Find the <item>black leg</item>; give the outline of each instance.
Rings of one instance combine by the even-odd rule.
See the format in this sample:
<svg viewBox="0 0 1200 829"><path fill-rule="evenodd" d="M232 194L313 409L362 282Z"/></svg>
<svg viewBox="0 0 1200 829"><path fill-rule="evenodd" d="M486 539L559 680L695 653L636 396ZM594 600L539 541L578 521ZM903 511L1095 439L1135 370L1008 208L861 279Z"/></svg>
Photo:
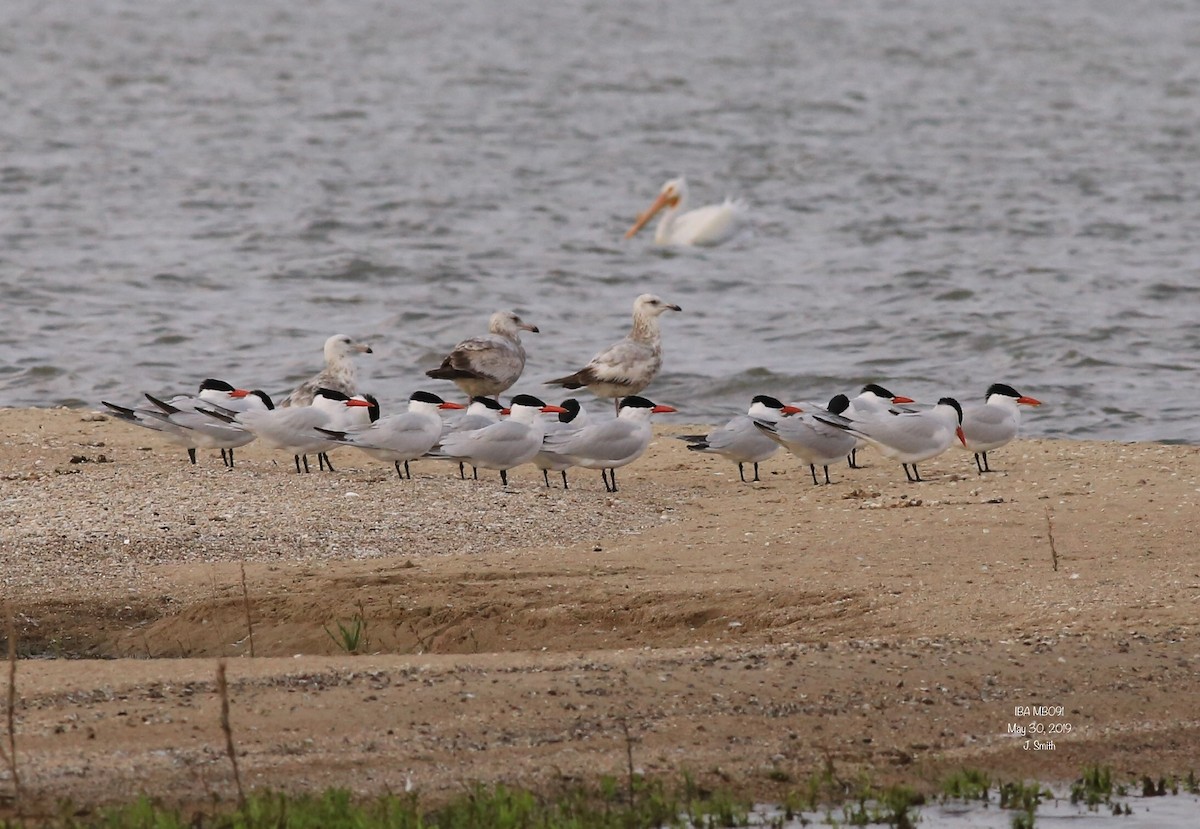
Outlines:
<svg viewBox="0 0 1200 829"><path fill-rule="evenodd" d="M478 468L473 466L473 480L478 480Z"/></svg>
<svg viewBox="0 0 1200 829"><path fill-rule="evenodd" d="M301 471L300 462L300 455L294 455L294 460L298 475Z"/></svg>
<svg viewBox="0 0 1200 829"><path fill-rule="evenodd" d="M548 476L548 469L543 469L544 480L546 488L550 488Z"/></svg>
<svg viewBox="0 0 1200 829"><path fill-rule="evenodd" d="M827 485L831 483L829 475L829 469L828 465L824 465L823 468L824 472L825 482Z"/></svg>
<svg viewBox="0 0 1200 829"><path fill-rule="evenodd" d="M465 480L465 466L464 462L460 461L459 466L460 475L460 479Z"/></svg>
<svg viewBox="0 0 1200 829"><path fill-rule="evenodd" d="M561 474L563 482L564 490L569 489L568 485L567 474L566 470L561 470Z"/></svg>
<svg viewBox="0 0 1200 829"><path fill-rule="evenodd" d="M754 462L753 467L754 465L754 473L753 482L760 482L758 462Z"/></svg>
<svg viewBox="0 0 1200 829"><path fill-rule="evenodd" d="M327 453L323 452L318 454L319 461L323 464L321 468L322 470L327 466L329 471L332 472L336 471L333 466L331 461Z"/></svg>
<svg viewBox="0 0 1200 829"><path fill-rule="evenodd" d="M857 464L856 460L857 446L851 450L851 451L847 458L849 467L853 469L861 468Z"/></svg>
<svg viewBox="0 0 1200 829"><path fill-rule="evenodd" d="M406 479L411 480L412 478L408 460L404 460L404 467L405 475Z"/></svg>
<svg viewBox="0 0 1200 829"><path fill-rule="evenodd" d="M818 485L818 481L815 469L815 465L810 464L810 471L814 485Z"/></svg>
<svg viewBox="0 0 1200 829"><path fill-rule="evenodd" d="M508 486L507 474L507 470L500 470L501 481L503 486Z"/></svg>
<svg viewBox="0 0 1200 829"><path fill-rule="evenodd" d="M909 465L906 463L904 463L903 466L906 476L906 477L909 482L913 482L914 479L909 469Z"/></svg>
<svg viewBox="0 0 1200 829"><path fill-rule="evenodd" d="M743 464L742 462L738 462L739 477L741 481L745 484L746 480L744 476Z"/></svg>
<svg viewBox="0 0 1200 829"><path fill-rule="evenodd" d="M196 448L188 448L187 451L191 464L195 465L197 463L196 456Z"/></svg>
<svg viewBox="0 0 1200 829"><path fill-rule="evenodd" d="M401 469L401 465L399 460L395 460L394 463L395 471L397 472L398 478L403 479L403 475Z"/></svg>

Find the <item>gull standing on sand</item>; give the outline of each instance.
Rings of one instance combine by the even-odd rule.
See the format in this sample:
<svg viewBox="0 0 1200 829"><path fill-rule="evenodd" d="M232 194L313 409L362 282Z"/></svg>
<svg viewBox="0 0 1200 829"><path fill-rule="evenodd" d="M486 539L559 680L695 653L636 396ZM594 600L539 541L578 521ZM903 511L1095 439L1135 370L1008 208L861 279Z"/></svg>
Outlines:
<svg viewBox="0 0 1200 829"><path fill-rule="evenodd" d="M315 430L319 427L343 430L362 423L361 415L354 417L349 410L360 408L371 409L371 403L363 397L352 398L337 390L318 388L314 393L312 405L230 414L209 409L199 409L210 416L227 423L236 423L254 433L260 441L275 449L285 450L293 454L297 472L301 472L301 458L303 458L304 472L310 472L306 454L327 452L339 444Z"/></svg>
<svg viewBox="0 0 1200 829"><path fill-rule="evenodd" d="M545 436L543 440L543 447L533 459L533 464L542 470L546 487L550 487L548 471L557 471L561 473L564 490L568 489L567 470L574 466L574 461L545 448L545 437L556 434L574 431L587 425L587 416L578 400L574 398L567 398L559 404L565 411L559 414L557 420L549 421L545 426Z"/></svg>
<svg viewBox="0 0 1200 829"><path fill-rule="evenodd" d="M915 402L911 398L894 394L878 384L871 383L865 385L859 394L849 400L849 407L841 414L851 420L856 420L887 411L893 405L909 404ZM857 463L857 451L869 443L864 439L859 437L848 455L848 463L851 468L860 468Z"/></svg>
<svg viewBox="0 0 1200 829"><path fill-rule="evenodd" d="M376 459L394 463L398 477L412 479L409 462L421 457L436 444L442 433L443 421L439 413L445 410L465 409L461 404L445 401L440 397L427 391L416 391L410 397L407 411L381 418L370 425L353 429L337 430L320 427L316 429L336 442L357 448Z"/></svg>
<svg viewBox="0 0 1200 829"><path fill-rule="evenodd" d="M853 435L865 438L879 449L885 456L901 462L909 482L922 482L916 463L940 455L950 447L956 438L965 444L962 427L962 408L955 398L942 397L932 409L895 413L886 411L852 421L836 415L829 416L815 415L820 421L845 430Z"/></svg>
<svg viewBox="0 0 1200 829"><path fill-rule="evenodd" d="M641 396L629 396L620 401L617 419L591 423L573 432L563 432L547 436L544 441L545 449L570 458L576 466L601 470L606 492L617 492L615 469L633 462L645 452L653 436L650 418L652 414L676 412L672 406L654 404Z"/></svg>
<svg viewBox="0 0 1200 829"><path fill-rule="evenodd" d="M726 199L723 203L705 206L687 211L688 188L684 176L666 181L655 200L637 219L625 234L626 239L633 237L661 210L667 209L655 230L655 244L660 245L679 245L712 246L720 244L733 237L743 225L747 209L744 202Z"/></svg>
<svg viewBox="0 0 1200 829"><path fill-rule="evenodd" d="M765 437L781 445L802 462L809 466L814 485L819 484L815 467L820 466L824 469L825 484L831 484L828 466L846 456L854 447L857 440L856 436L819 418L823 416L827 419L844 414L848 409L850 401L845 394L838 394L831 399L827 407L802 405L803 413L779 419L775 422L757 421L755 425Z"/></svg>
<svg viewBox="0 0 1200 829"><path fill-rule="evenodd" d="M991 471L987 457L989 451L1004 446L1016 437L1020 422L1020 405L1038 406L1042 403L1034 398L1022 395L1011 386L997 382L988 388L985 397L985 403L963 409L962 428L964 434L963 447L973 453L979 474Z"/></svg>
<svg viewBox="0 0 1200 829"><path fill-rule="evenodd" d="M746 483L743 465L752 462L754 471L753 482L760 482L758 464L771 457L779 448L779 444L759 431L755 425L756 421L772 425L786 415L798 413L802 410L795 406L785 404L770 395L755 395L746 414L735 416L724 425L704 435L681 435L677 437L687 442L689 450L720 455L737 463L741 482Z"/></svg>
<svg viewBox="0 0 1200 829"><path fill-rule="evenodd" d="M518 394L511 400L508 419L478 429L464 432L456 431L442 438L439 448L430 453L431 457L459 459L479 468L499 470L502 485L508 486L507 471L533 460L542 447L545 425L541 413L561 413L566 410L560 406L546 404L538 398L525 394Z"/></svg>
<svg viewBox="0 0 1200 829"><path fill-rule="evenodd" d="M582 369L572 374L549 381L546 385L558 385L571 390L585 387L597 397L613 398L616 410L620 412L620 398L637 394L647 387L661 368L662 359L661 331L658 317L668 310L681 311L680 306L668 303L653 294L643 294L636 299L633 306L633 325L629 335L599 353Z"/></svg>
<svg viewBox="0 0 1200 829"><path fill-rule="evenodd" d="M488 334L460 341L444 359L439 367L425 372L430 378L452 380L470 399L477 396L496 397L515 383L523 371L526 359L526 353L519 336L520 331L539 333L538 327L524 322L514 311L503 310L495 313L490 317Z"/></svg>
<svg viewBox="0 0 1200 829"><path fill-rule="evenodd" d="M220 448L224 464L230 468L233 464L232 449L253 441L254 435L240 428L218 423L202 415L192 418L184 415L195 415L198 406L215 405L229 411L273 408L270 397L260 390L249 391L237 388L225 381L211 378L203 380L196 395L175 395L168 401L163 401L148 394L144 395L152 405L148 407L130 408L105 401L101 401L111 415L121 420L158 432L169 442L186 448L191 463L196 464L196 448Z"/></svg>
<svg viewBox="0 0 1200 829"><path fill-rule="evenodd" d="M350 357L357 353L374 353L369 345L356 342L346 334L335 334L327 339L324 346L325 368L308 380L297 386L285 400L280 404L280 408L309 406L313 401L315 392L322 387L341 392L348 396L355 395L357 380L356 368Z"/></svg>

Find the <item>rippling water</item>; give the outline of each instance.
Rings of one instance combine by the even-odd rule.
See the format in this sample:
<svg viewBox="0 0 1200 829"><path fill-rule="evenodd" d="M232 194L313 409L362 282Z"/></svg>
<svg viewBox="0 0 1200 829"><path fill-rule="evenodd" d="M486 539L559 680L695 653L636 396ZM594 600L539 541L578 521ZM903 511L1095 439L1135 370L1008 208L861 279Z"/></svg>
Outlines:
<svg viewBox="0 0 1200 829"><path fill-rule="evenodd" d="M543 330L525 338L531 357L519 389L536 391L624 333L633 297L650 289L685 308L664 321L666 365L651 394L699 421L742 409L753 392L817 399L875 380L916 398L979 397L990 382L1005 381L1049 404L1026 416L1027 434L1200 442L1200 134L1200 31L1190 2L802 3L786 0L628 4L585 0L406 4L320 0L166 4L125 1L11 0L0 7L0 234L0 404L80 405L188 388L207 375L280 392L319 367L324 337L342 331L371 341L377 353L360 361L363 385L396 404L416 387L440 387L422 375L458 338L481 330L491 310L511 306ZM698 203L739 195L753 206L753 234L715 250L662 250L621 235L667 177L685 173Z"/></svg>

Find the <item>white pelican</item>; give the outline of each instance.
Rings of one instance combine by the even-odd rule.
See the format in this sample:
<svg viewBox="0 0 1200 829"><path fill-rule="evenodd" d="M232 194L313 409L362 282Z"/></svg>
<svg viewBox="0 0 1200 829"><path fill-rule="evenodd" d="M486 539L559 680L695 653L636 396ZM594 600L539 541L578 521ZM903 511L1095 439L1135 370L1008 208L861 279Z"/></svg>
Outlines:
<svg viewBox="0 0 1200 829"><path fill-rule="evenodd" d="M655 243L661 245L715 246L728 240L742 227L747 209L743 201L727 199L722 203L700 207L690 211L686 210L688 192L685 177L679 177L666 182L653 203L638 218L624 236L628 239L635 235L661 210L667 208L655 230Z"/></svg>

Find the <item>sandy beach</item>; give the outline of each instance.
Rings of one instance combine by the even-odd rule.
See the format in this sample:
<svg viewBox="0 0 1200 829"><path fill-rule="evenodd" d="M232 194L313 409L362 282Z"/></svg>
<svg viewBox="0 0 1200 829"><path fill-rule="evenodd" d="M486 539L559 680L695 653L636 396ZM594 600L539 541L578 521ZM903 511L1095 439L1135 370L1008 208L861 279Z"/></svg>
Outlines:
<svg viewBox="0 0 1200 829"><path fill-rule="evenodd" d="M960 766L983 768L1002 778L1072 779L1088 763L1108 764L1118 776L1186 774L1200 758L1200 535L1200 447L1023 439L992 454L993 474L978 476L970 455L957 450L921 466L924 484L907 483L899 466L868 450L864 469L832 468L833 485L813 486L808 470L784 453L762 465L762 483L742 484L733 463L691 452L671 437L696 425L661 423L647 456L619 472L620 492L606 495L597 472L573 471L570 490L546 488L534 467L515 469L505 490L492 472L463 482L449 463L416 462L413 481L398 480L391 467L348 450L335 453L336 473L296 475L290 458L248 445L228 471L213 450L196 465L152 433L80 410L0 410L0 586L18 635L17 760L27 798L95 804L145 792L180 801L234 795L218 723L217 660L228 659L233 731L247 785L289 789L342 785L364 793L413 787L435 798L477 780L546 788L567 780L624 772L630 741L635 765L647 774L690 772L702 781L774 799L831 761L840 775L929 787ZM361 630L360 655L347 654L339 627ZM0 798L12 789L7 770L0 767Z"/></svg>

